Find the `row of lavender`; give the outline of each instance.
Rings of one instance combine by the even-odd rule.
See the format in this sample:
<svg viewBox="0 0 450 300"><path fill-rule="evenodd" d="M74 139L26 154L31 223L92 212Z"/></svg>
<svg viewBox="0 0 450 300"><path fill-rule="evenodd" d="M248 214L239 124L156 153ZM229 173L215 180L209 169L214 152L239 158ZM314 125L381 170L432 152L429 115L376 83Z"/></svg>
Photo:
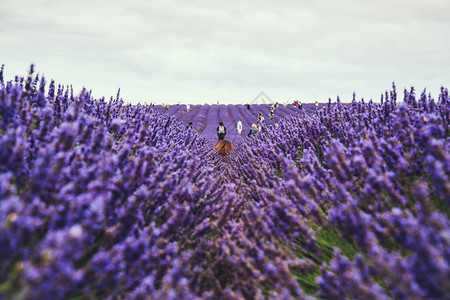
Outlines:
<svg viewBox="0 0 450 300"><path fill-rule="evenodd" d="M93 99L87 90L74 97L69 88L58 87L52 82L46 95L44 80L31 75L27 78L1 84L0 195L0 295L10 298L78 298L228 298L306 298L305 293L330 298L382 298L399 297L448 298L449 246L448 208L450 171L448 137L449 112L448 93L443 90L437 103L425 94L417 102L413 92L405 94L405 102L397 106L395 88L382 104L355 102L351 106L329 105L315 115L287 118L239 145L235 154L225 159L216 156L208 143L168 114L158 112L153 107L124 105L119 96L109 101ZM196 116L205 125L210 107L202 106Z"/></svg>
<svg viewBox="0 0 450 300"><path fill-rule="evenodd" d="M240 181L232 182L216 168L222 164L209 145L194 132L186 131L175 118L155 111L152 107L124 105L119 96L109 101L93 99L85 89L76 97L70 87L56 86L53 80L45 94L45 79L33 75L33 67L28 77L7 82L1 81L0 196L0 295L5 298L101 298L110 297L143 298L208 298L244 296L248 298L269 293L276 297L294 286L293 292L298 295L303 294L296 283L282 282L271 274L276 261L282 258L272 256L275 250L282 255L282 248L276 243L259 244L263 238L257 230L252 238L245 228L233 228L235 222L248 210L248 196ZM259 273L257 282L242 261L246 256L235 257L246 238L248 250L262 253L257 268ZM283 260L300 267L304 262L287 255ZM226 275L225 270L239 270L232 279ZM249 275L249 281L242 280Z"/></svg>
<svg viewBox="0 0 450 300"><path fill-rule="evenodd" d="M450 229L449 225L450 185L450 103L447 89L443 88L437 102L424 92L417 100L414 89L405 92L403 102L398 105L395 84L392 91L384 96L381 103L354 102L350 105L328 105L315 116L286 119L259 138L252 139L246 148L247 155L242 155L233 166L252 187L252 198L270 213L277 206L278 225L291 241L290 250L300 256L308 258L309 263L316 266L310 269L310 277L316 278L309 287L321 297L332 299L350 298L357 299L402 299L419 298L446 299L450 297ZM329 236L337 232L344 238L344 243L334 240L335 253L327 253ZM255 180L254 168L260 169ZM271 162L269 167L257 162ZM297 234L300 227L307 231ZM299 275L307 279L306 271ZM299 280L306 286L311 282ZM258 227L256 222L249 226Z"/></svg>
<svg viewBox="0 0 450 300"><path fill-rule="evenodd" d="M184 285L185 278L179 278L180 282L173 282L170 278L180 271L174 260L187 263L196 252L190 249L207 233L202 233L201 225L205 218L220 215L221 206L213 206L224 187L218 185L211 170L200 165L212 154L209 148L202 148L204 142L196 133L180 130L180 123L172 117L155 112L151 107L124 105L118 97L107 102L102 99L96 100L85 90L75 97L70 89L50 83L49 90L45 95L45 79L34 76L31 68L28 78L18 78L14 81L4 82L1 75L0 106L1 110L0 167L0 292L1 298L62 299L79 296L101 298L117 295L137 296L152 295L157 298L167 298L176 286L184 286L176 292L190 295L204 291L203 282L209 282L205 267L199 270L197 288Z"/></svg>

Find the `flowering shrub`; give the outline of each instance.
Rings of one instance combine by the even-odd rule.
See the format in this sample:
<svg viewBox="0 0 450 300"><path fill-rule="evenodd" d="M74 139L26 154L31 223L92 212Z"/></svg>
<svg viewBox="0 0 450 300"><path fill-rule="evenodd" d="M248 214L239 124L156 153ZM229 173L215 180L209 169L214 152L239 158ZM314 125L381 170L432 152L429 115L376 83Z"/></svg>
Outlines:
<svg viewBox="0 0 450 300"><path fill-rule="evenodd" d="M177 117L193 121L195 128L217 127L220 112L226 108L232 120L244 115L243 124L254 124L246 107L201 106L187 119L182 105L172 111L159 111L158 107L124 104L119 93L108 101L93 98L86 89L75 95L70 87L58 86L51 80L46 93L46 81L35 74L32 66L28 76L5 82L0 73L0 292L1 298L50 299L97 298L214 299L307 298L311 297L368 299L450 298L449 271L449 209L450 189L449 102L448 91L443 88L437 101L424 92L417 100L414 89L404 92L404 101L398 101L395 86L377 103L354 100L351 104L329 103L305 114L292 111L275 126L267 125L264 131L235 145L236 150L224 159L214 152L209 141L195 131L187 130Z"/></svg>

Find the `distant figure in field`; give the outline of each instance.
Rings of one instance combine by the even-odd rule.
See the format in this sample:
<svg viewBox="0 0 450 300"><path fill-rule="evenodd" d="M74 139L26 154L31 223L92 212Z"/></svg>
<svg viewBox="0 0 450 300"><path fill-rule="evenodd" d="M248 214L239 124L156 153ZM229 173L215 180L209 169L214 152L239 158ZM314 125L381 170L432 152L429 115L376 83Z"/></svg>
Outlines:
<svg viewBox="0 0 450 300"><path fill-rule="evenodd" d="M214 149L214 150L218 152L218 154L222 156L226 156L230 154L233 151L235 151L235 149L230 140L226 139L221 139L218 144Z"/></svg>
<svg viewBox="0 0 450 300"><path fill-rule="evenodd" d="M248 110L250 110L250 104L247 103L246 105Z"/></svg>
<svg viewBox="0 0 450 300"><path fill-rule="evenodd" d="M269 117L272 121L274 118L275 107L273 104L270 109Z"/></svg>
<svg viewBox="0 0 450 300"><path fill-rule="evenodd" d="M218 127L217 128L217 134L219 141L223 140L225 138L226 132L226 128L223 124L223 122L220 122Z"/></svg>
<svg viewBox="0 0 450 300"><path fill-rule="evenodd" d="M193 128L193 123L191 120L186 127L186 130L189 130Z"/></svg>
<svg viewBox="0 0 450 300"><path fill-rule="evenodd" d="M258 120L257 124L261 125L264 121L264 118L262 112L259 112L258 116Z"/></svg>
<svg viewBox="0 0 450 300"><path fill-rule="evenodd" d="M237 131L240 136L242 132L242 119L240 119L237 124Z"/></svg>
<svg viewBox="0 0 450 300"><path fill-rule="evenodd" d="M320 107L319 106L319 104L317 100L315 103L316 108Z"/></svg>
<svg viewBox="0 0 450 300"><path fill-rule="evenodd" d="M250 130L248 134L248 138L249 137L254 134L258 132L259 130L258 131L258 126L256 124L252 124L252 128Z"/></svg>
<svg viewBox="0 0 450 300"><path fill-rule="evenodd" d="M190 110L190 105L188 103L187 108L187 112L191 111Z"/></svg>

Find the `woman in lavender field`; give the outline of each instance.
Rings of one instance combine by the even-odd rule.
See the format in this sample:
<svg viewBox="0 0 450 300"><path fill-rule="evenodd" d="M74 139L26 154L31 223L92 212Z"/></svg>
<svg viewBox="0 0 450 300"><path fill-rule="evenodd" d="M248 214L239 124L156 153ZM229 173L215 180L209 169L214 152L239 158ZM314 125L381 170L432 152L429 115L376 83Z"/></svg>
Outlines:
<svg viewBox="0 0 450 300"><path fill-rule="evenodd" d="M258 122L256 123L261 124L262 124L264 120L264 118L262 112L259 112L258 117Z"/></svg>
<svg viewBox="0 0 450 300"><path fill-rule="evenodd" d="M222 156L226 156L230 154L233 151L235 151L235 149L233 145L230 140L226 139L222 139L214 149L214 150L218 152L218 154Z"/></svg>
<svg viewBox="0 0 450 300"><path fill-rule="evenodd" d="M224 122L220 122L218 127L217 128L217 134L219 141L223 140L225 138L226 132L226 128L223 123Z"/></svg>
<svg viewBox="0 0 450 300"><path fill-rule="evenodd" d="M237 124L237 131L240 136L242 132L242 119L240 119Z"/></svg>
<svg viewBox="0 0 450 300"><path fill-rule="evenodd" d="M249 137L259 131L258 128L259 127L255 124L252 124L252 128L250 130L248 134L248 138Z"/></svg>

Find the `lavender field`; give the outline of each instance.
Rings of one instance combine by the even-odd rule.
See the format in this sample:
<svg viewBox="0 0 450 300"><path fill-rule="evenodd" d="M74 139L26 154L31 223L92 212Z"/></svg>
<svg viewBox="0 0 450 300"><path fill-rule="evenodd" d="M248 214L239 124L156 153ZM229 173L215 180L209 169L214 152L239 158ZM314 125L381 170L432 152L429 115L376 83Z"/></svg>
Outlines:
<svg viewBox="0 0 450 300"><path fill-rule="evenodd" d="M304 104L304 112L292 106L280 106L272 122L268 117L268 106L252 105L250 111L243 105L191 105L189 113L185 105L174 105L167 111L161 106L125 104L119 94L109 100L93 98L89 90L79 92L40 77L31 67L28 76L7 80L0 76L0 299L386 299L450 299L450 144L450 99L446 87L435 98L424 90L419 96L413 88L403 91L400 98L395 86L384 93L380 102L347 99L345 105L338 101L319 106ZM216 142L215 131L219 121L223 121L237 150L227 157L219 157L212 149ZM262 131L248 138L247 133L261 110L266 120ZM244 129L241 137L235 132L238 118L243 120ZM193 122L195 130L185 130L189 121Z"/></svg>
<svg viewBox="0 0 450 300"><path fill-rule="evenodd" d="M276 109L273 120L269 118L270 107L274 104L251 104L248 109L246 105L212 105L206 104L204 105L196 105L192 106L184 105L177 105L169 106L168 110L161 105L157 105L153 108L159 112L167 114L182 122L186 127L189 122L193 122L193 129L202 137L211 142L217 142L216 132L219 122L223 122L227 130L226 138L234 142L241 142L247 135L252 125L257 123L259 111L264 115L264 126L274 125L287 116L298 116L302 118L304 114L312 114L319 111L314 104L303 104L302 109L297 108L293 104L281 105ZM237 131L237 124L240 119L242 119L243 129L240 136Z"/></svg>

